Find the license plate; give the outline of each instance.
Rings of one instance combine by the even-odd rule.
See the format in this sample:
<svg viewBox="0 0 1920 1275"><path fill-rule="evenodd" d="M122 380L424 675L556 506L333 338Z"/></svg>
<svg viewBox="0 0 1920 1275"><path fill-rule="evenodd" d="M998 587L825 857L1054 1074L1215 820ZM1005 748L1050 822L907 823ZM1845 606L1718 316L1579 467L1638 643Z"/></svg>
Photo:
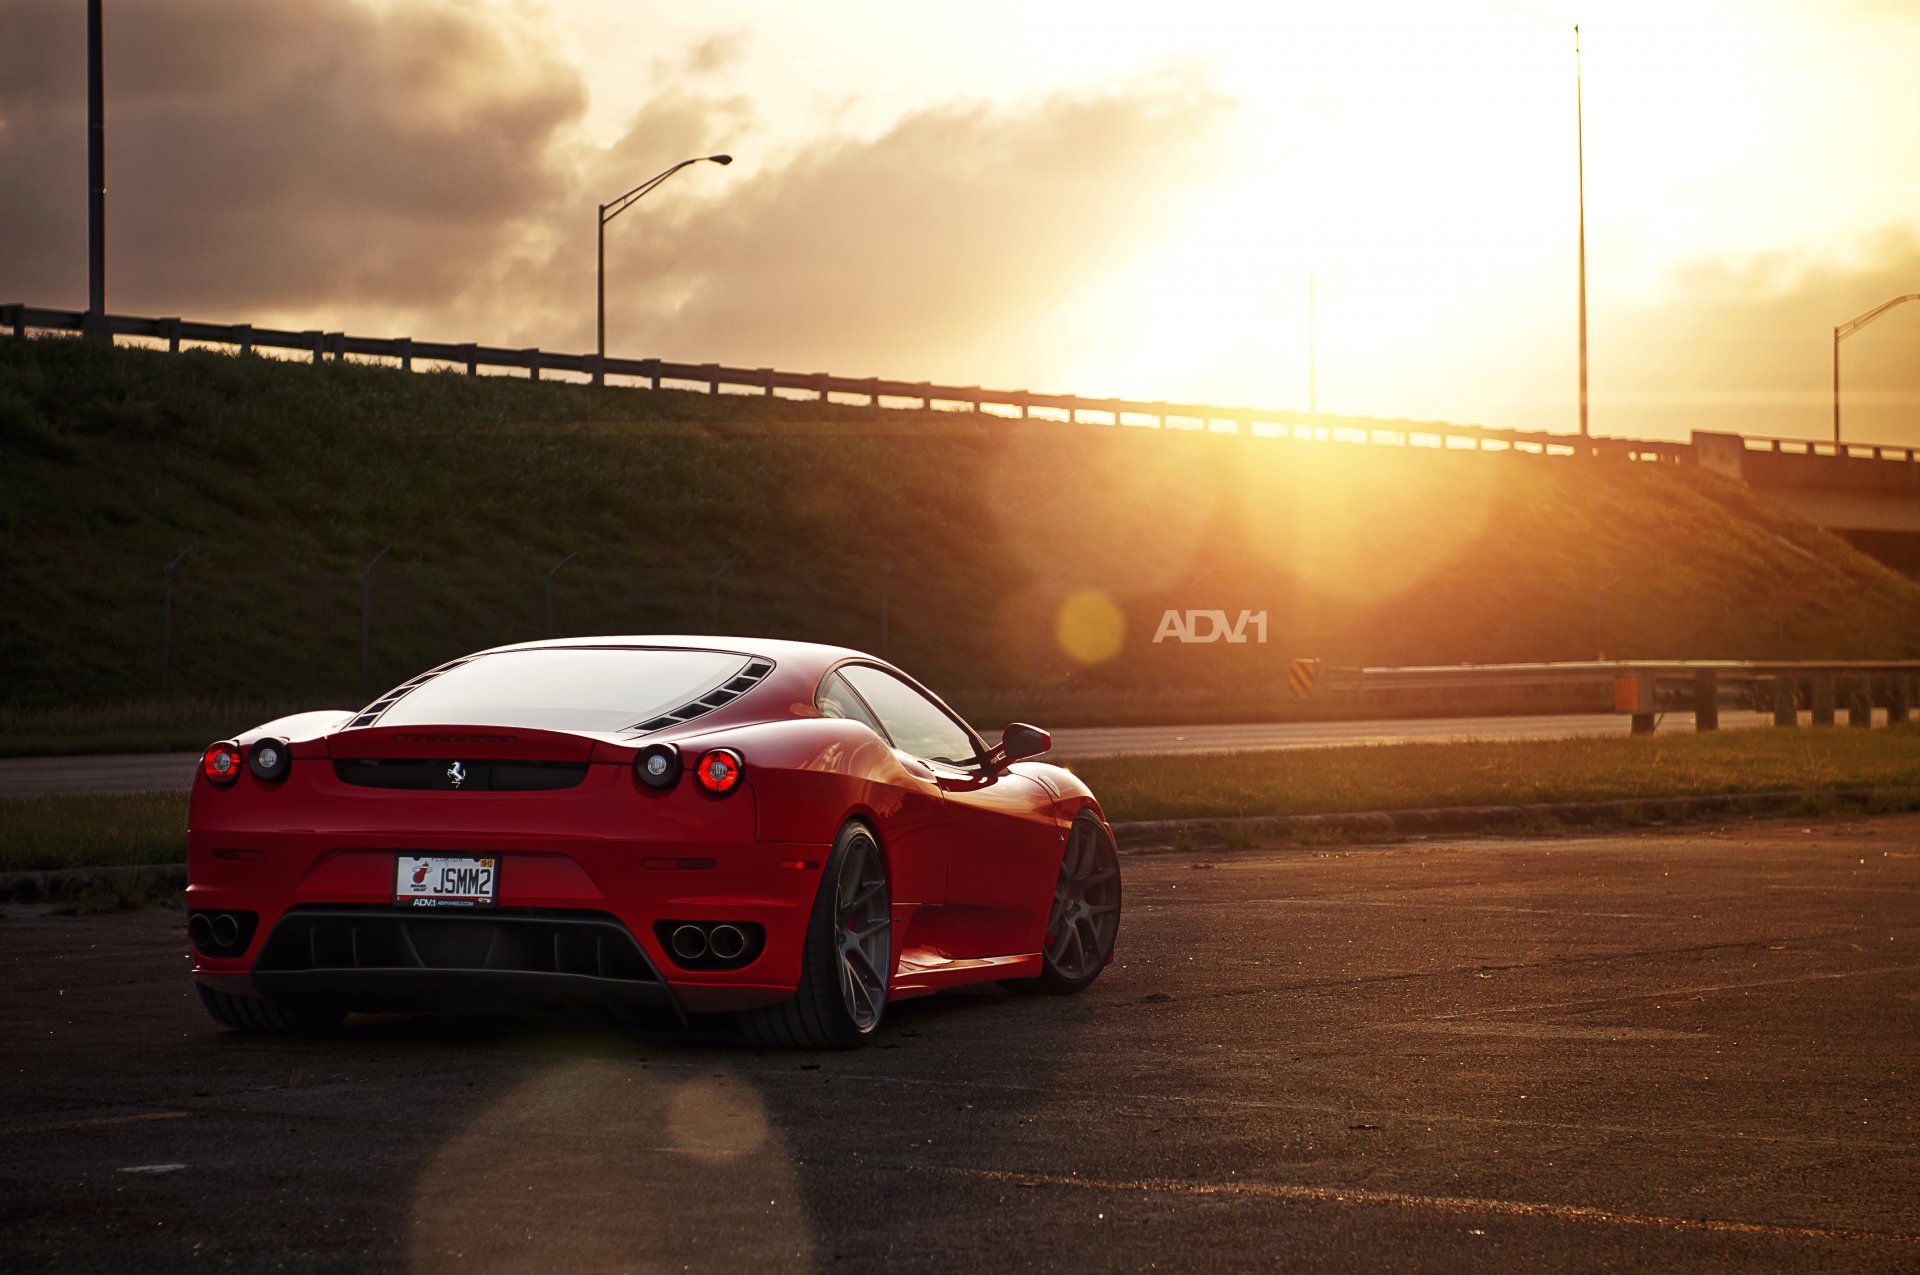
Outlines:
<svg viewBox="0 0 1920 1275"><path fill-rule="evenodd" d="M395 904L421 908L444 907L492 907L497 900L498 859L494 857L429 857L403 855L396 857Z"/></svg>

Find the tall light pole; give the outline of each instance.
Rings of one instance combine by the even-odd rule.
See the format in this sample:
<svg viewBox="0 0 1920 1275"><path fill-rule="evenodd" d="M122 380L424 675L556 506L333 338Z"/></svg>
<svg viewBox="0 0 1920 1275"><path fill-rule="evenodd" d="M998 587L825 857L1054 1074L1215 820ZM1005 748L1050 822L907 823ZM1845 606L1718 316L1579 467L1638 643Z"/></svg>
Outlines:
<svg viewBox="0 0 1920 1275"><path fill-rule="evenodd" d="M89 340L110 342L112 338L106 320L105 295L105 195L103 49L102 0L88 0L88 188L89 210L89 308L82 334Z"/></svg>
<svg viewBox="0 0 1920 1275"><path fill-rule="evenodd" d="M1837 445L1841 440L1840 363L1840 346L1843 339L1871 322L1889 310L1905 302L1920 300L1920 293L1897 296L1833 329L1833 356L1832 360L1833 392L1832 410L1833 420L1833 439Z"/></svg>
<svg viewBox="0 0 1920 1275"><path fill-rule="evenodd" d="M1584 438L1590 436L1588 400L1588 339L1586 256L1584 202L1584 138L1579 26L1576 22L1573 27L1576 68L1576 141L1578 196L1578 341L1579 433Z"/></svg>
<svg viewBox="0 0 1920 1275"><path fill-rule="evenodd" d="M1309 328L1308 333L1309 355L1308 379L1309 415L1317 415L1317 345L1316 322L1316 277L1310 274L1308 282L1308 294Z"/></svg>
<svg viewBox="0 0 1920 1275"><path fill-rule="evenodd" d="M733 162L728 153L690 158L674 165L607 203L598 206L597 328L597 356L593 380L596 385L604 384L604 363L606 351L605 330L605 225L681 169L702 162L710 162L724 166Z"/></svg>

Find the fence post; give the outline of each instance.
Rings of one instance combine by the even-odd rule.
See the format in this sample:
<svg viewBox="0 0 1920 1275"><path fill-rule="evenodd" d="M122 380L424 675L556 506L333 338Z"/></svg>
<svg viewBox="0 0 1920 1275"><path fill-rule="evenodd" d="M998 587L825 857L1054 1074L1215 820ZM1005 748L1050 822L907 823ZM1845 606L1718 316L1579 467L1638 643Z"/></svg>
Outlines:
<svg viewBox="0 0 1920 1275"><path fill-rule="evenodd" d="M1904 724L1908 719L1910 707L1908 692L1909 677L1903 673L1896 673L1887 678L1885 683L1888 717L1888 725Z"/></svg>
<svg viewBox="0 0 1920 1275"><path fill-rule="evenodd" d="M409 372L413 371L412 339L408 337L396 338L396 343L400 366L401 370Z"/></svg>
<svg viewBox="0 0 1920 1275"><path fill-rule="evenodd" d="M16 304L5 307L9 317L13 337L24 338L26 334L26 328L24 316L25 304Z"/></svg>
<svg viewBox="0 0 1920 1275"><path fill-rule="evenodd" d="M718 364L708 364L701 366L707 380L709 395L718 395L721 391L720 370Z"/></svg>
<svg viewBox="0 0 1920 1275"><path fill-rule="evenodd" d="M536 382L540 380L541 362L540 356L541 352L538 348L529 348L522 351L522 355L526 360L531 380Z"/></svg>
<svg viewBox="0 0 1920 1275"><path fill-rule="evenodd" d="M467 343L464 348L466 363L466 374L471 377L478 375L478 356L476 343Z"/></svg>
<svg viewBox="0 0 1920 1275"><path fill-rule="evenodd" d="M168 349L170 353L179 353L181 338L181 319L177 317L169 317L160 320L161 325L167 336L168 342Z"/></svg>
<svg viewBox="0 0 1920 1275"><path fill-rule="evenodd" d="M1693 701L1697 732L1713 731L1719 729L1718 698L1718 674L1710 669L1695 672Z"/></svg>
<svg viewBox="0 0 1920 1275"><path fill-rule="evenodd" d="M325 340L323 332L316 330L306 330L303 334L311 350L311 363L315 366L320 365L323 361L325 349Z"/></svg>
<svg viewBox="0 0 1920 1275"><path fill-rule="evenodd" d="M758 373L761 380L765 397L773 397L775 393L775 371L771 367L759 368Z"/></svg>
<svg viewBox="0 0 1920 1275"><path fill-rule="evenodd" d="M1835 725L1836 691L1836 678L1831 674L1815 674L1812 679L1811 692L1811 719L1813 726L1828 727Z"/></svg>
<svg viewBox="0 0 1920 1275"><path fill-rule="evenodd" d="M253 354L253 329L251 324L239 324L233 326L233 338L239 349L239 353L244 357Z"/></svg>
<svg viewBox="0 0 1920 1275"><path fill-rule="evenodd" d="M827 403L830 399L830 389L831 379L830 374L818 373L813 376L818 388L818 400Z"/></svg>
<svg viewBox="0 0 1920 1275"><path fill-rule="evenodd" d="M1870 728L1872 721L1871 679L1864 677L1847 679L1845 695L1847 706L1849 728Z"/></svg>
<svg viewBox="0 0 1920 1275"><path fill-rule="evenodd" d="M1797 709L1795 701L1795 688L1793 679L1785 675L1776 675L1773 680L1773 703L1774 725L1784 727L1797 727Z"/></svg>

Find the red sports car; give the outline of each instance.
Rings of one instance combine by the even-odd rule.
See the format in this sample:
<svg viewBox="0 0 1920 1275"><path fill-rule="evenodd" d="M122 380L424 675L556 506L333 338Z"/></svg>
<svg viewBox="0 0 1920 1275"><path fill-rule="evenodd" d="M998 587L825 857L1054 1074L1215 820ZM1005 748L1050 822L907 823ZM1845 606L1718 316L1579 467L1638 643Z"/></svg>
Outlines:
<svg viewBox="0 0 1920 1275"><path fill-rule="evenodd" d="M298 713L207 749L190 799L188 920L197 988L212 1017L237 1030L291 1033L330 1029L348 1011L512 1012L578 1006L735 1014L749 1040L788 1047L850 1047L875 1030L889 1001L991 979L1036 992L1078 992L1113 958L1122 889L1112 833L1091 793L1071 772L1032 760L1051 746L1045 731L1016 723L990 746L936 696L888 663L852 650L801 643L710 637L603 637L524 643L456 659L401 684L359 712Z"/></svg>

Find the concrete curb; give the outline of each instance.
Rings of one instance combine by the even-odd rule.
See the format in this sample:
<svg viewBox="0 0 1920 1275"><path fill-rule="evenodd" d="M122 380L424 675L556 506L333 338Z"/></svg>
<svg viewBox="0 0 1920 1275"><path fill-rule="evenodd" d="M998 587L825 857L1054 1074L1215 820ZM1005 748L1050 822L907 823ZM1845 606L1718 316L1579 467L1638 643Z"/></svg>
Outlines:
<svg viewBox="0 0 1920 1275"><path fill-rule="evenodd" d="M1122 822L1112 825L1122 853L1193 846L1222 847L1230 830L1256 841L1284 841L1326 832L1350 838L1390 839L1421 834L1524 833L1569 826L1684 822L1703 818L1780 815L1844 808L1920 809L1920 790L1854 788L1790 792L1772 792L1493 806L1469 806L1289 816L1235 817Z"/></svg>
<svg viewBox="0 0 1920 1275"><path fill-rule="evenodd" d="M168 888L184 889L187 879L185 863L174 864L98 867L0 873L0 901L25 903L54 902L77 896L98 885L122 882L141 882L147 892Z"/></svg>

